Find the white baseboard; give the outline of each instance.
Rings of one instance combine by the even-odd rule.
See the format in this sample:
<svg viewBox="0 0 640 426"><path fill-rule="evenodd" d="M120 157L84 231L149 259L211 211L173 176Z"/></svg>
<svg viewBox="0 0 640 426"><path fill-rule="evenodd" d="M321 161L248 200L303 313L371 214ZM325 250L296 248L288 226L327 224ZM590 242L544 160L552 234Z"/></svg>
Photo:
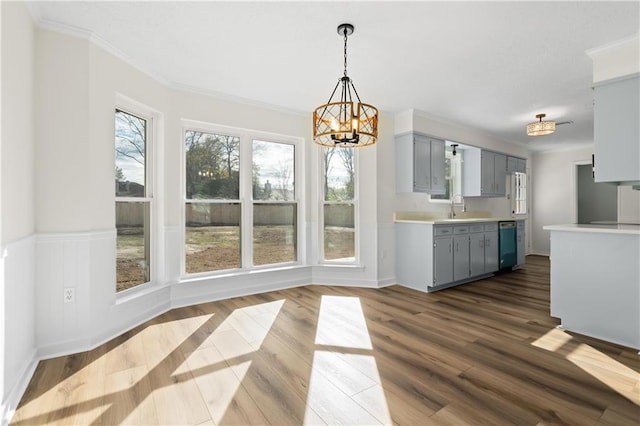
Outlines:
<svg viewBox="0 0 640 426"><path fill-rule="evenodd" d="M32 377L40 360L36 355L36 351L34 350L31 355L30 359L26 360L21 371L18 376L19 378L4 396L0 410L0 424L4 425L8 425L14 415L20 401L29 384Z"/></svg>

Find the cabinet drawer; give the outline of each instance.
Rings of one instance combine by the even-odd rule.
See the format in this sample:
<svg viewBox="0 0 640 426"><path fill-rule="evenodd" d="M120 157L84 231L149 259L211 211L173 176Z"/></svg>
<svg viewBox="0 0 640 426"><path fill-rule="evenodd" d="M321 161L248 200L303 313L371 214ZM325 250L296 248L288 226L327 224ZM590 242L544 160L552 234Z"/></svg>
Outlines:
<svg viewBox="0 0 640 426"><path fill-rule="evenodd" d="M456 226L453 228L454 232L454 234L468 234L469 232L469 226L465 225L463 226Z"/></svg>
<svg viewBox="0 0 640 426"><path fill-rule="evenodd" d="M474 224L469 226L469 232L471 233L475 233L484 232L485 226L485 224L484 224L478 223L480 224Z"/></svg>
<svg viewBox="0 0 640 426"><path fill-rule="evenodd" d="M497 231L498 229L498 223L496 222L491 223L485 224L484 229L486 231Z"/></svg>
<svg viewBox="0 0 640 426"><path fill-rule="evenodd" d="M453 234L453 228L450 226L438 226L434 228L434 236L451 235Z"/></svg>

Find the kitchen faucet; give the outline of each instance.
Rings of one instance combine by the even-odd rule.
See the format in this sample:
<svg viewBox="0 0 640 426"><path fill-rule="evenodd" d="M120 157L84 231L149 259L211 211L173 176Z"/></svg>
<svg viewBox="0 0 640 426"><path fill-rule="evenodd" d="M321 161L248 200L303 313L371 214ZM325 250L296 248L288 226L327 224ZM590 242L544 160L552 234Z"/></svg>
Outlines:
<svg viewBox="0 0 640 426"><path fill-rule="evenodd" d="M464 213L465 209L464 199L462 195L463 194L455 194L451 196L450 211L449 218L454 219L456 215L455 212L454 205L456 204L455 201L456 197L458 197L459 201L458 205L462 205L462 210Z"/></svg>

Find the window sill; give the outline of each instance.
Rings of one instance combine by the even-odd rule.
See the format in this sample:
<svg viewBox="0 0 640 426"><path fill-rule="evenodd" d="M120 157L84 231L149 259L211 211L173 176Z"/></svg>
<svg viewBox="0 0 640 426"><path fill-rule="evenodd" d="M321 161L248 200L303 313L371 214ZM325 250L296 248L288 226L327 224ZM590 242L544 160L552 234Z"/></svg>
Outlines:
<svg viewBox="0 0 640 426"><path fill-rule="evenodd" d="M274 267L265 267L253 269L237 269L220 272L202 273L181 276L177 284L188 283L193 283L215 279L257 274L273 272L278 272L308 268L308 266L297 264L293 264L289 265L285 265Z"/></svg>
<svg viewBox="0 0 640 426"><path fill-rule="evenodd" d="M135 299L146 296L155 292L160 291L168 287L168 284L159 285L152 282L148 282L129 289L124 290L120 292L116 293L115 305L123 304Z"/></svg>
<svg viewBox="0 0 640 426"><path fill-rule="evenodd" d="M365 269L364 265L358 264L335 263L320 263L316 266L324 268L331 268L347 270L362 271Z"/></svg>

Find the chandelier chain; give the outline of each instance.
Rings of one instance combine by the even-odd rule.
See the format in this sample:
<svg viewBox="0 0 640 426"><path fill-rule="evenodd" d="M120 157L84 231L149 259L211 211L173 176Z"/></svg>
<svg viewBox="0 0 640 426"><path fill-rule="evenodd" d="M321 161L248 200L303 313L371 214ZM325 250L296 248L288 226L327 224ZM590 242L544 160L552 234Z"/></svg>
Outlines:
<svg viewBox="0 0 640 426"><path fill-rule="evenodd" d="M344 77L347 77L347 28L345 28L344 31Z"/></svg>

